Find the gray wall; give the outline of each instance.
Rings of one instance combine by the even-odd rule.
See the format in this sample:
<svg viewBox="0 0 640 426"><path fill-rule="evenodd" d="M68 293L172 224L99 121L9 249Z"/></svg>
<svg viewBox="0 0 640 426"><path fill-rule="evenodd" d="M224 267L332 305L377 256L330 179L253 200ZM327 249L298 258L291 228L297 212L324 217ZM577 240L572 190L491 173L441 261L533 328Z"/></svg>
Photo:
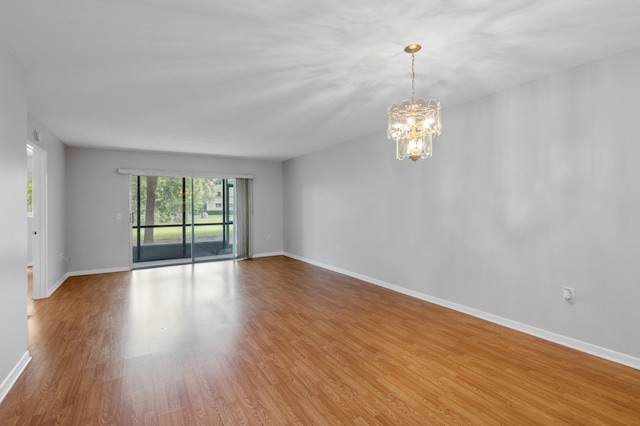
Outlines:
<svg viewBox="0 0 640 426"><path fill-rule="evenodd" d="M77 272L128 268L130 263L130 225L128 221L130 176L116 174L116 169L121 168L239 174L254 174L254 208L253 223L255 255L282 252L282 163L278 161L235 159L200 155L188 155L67 147L66 153L67 223L67 252L70 259L69 272ZM116 220L116 213L122 213L122 220ZM267 235L271 235L271 239L267 240Z"/></svg>
<svg viewBox="0 0 640 426"><path fill-rule="evenodd" d="M284 163L284 248L287 253L494 315L634 357L640 357L640 340L638 336L640 294L638 260L640 253L640 176L637 125L640 113L640 48L445 110L443 135L434 141L434 157L415 164L394 160L394 146L383 131ZM576 287L576 302L572 305L562 301L562 286Z"/></svg>
<svg viewBox="0 0 640 426"><path fill-rule="evenodd" d="M29 115L27 119L27 137L30 143L46 151L47 161L47 203L48 207L47 262L48 269L46 279L48 294L52 291L65 275L67 271L67 263L61 256L65 251L66 244L65 223L66 219L65 178L65 145L35 118ZM36 142L34 138L34 130L38 130L40 134L40 141Z"/></svg>
<svg viewBox="0 0 640 426"><path fill-rule="evenodd" d="M27 316L26 305L27 297L26 274L27 249L26 228L26 145L25 134L27 126L26 85L26 73L0 41L0 193L2 197L0 214L0 385L5 380L27 351Z"/></svg>

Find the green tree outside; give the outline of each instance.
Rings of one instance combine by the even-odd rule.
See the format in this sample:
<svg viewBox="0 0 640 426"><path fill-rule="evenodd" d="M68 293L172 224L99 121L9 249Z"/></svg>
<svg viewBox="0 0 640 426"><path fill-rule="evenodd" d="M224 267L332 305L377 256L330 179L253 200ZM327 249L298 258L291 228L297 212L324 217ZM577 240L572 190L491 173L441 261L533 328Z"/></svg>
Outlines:
<svg viewBox="0 0 640 426"><path fill-rule="evenodd" d="M33 198L33 181L32 177L28 177L27 180L27 214L32 214Z"/></svg>

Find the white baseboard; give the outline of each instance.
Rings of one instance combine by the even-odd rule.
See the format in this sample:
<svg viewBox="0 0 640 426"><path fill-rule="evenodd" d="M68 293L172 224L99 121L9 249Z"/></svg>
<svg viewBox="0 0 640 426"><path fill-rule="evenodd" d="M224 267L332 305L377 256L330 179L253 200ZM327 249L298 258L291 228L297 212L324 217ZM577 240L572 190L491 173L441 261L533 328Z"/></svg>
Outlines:
<svg viewBox="0 0 640 426"><path fill-rule="evenodd" d="M268 257L285 255L285 253L283 252L272 252L270 253L263 253L255 254L251 257L255 258Z"/></svg>
<svg viewBox="0 0 640 426"><path fill-rule="evenodd" d="M565 336L505 318L469 307L412 290L369 277L309 259L285 252L285 256L367 282L381 287L460 312L546 340L630 367L640 370L640 358L635 357Z"/></svg>
<svg viewBox="0 0 640 426"><path fill-rule="evenodd" d="M92 275L95 274L115 272L129 271L131 269L127 267L128 268L114 268L98 270L83 271L79 271L69 272L64 275L55 283L50 287L47 290L46 298L50 297L65 281L67 279L72 276Z"/></svg>
<svg viewBox="0 0 640 426"><path fill-rule="evenodd" d="M127 271L131 269L127 267L125 268L114 268L98 270L68 272L62 277L51 287L47 289L47 293L46 298L50 297L68 278L74 276L91 275L96 274Z"/></svg>
<svg viewBox="0 0 640 426"><path fill-rule="evenodd" d="M68 272L67 275L68 277L75 276L91 275L98 274L110 273L119 272L126 272L131 270L131 268L127 266L128 267L122 267L110 268L95 270L76 271Z"/></svg>
<svg viewBox="0 0 640 426"><path fill-rule="evenodd" d="M11 371L8 376L4 379L0 385L0 403L1 403L20 376L31 360L31 357L28 351L26 351L18 362Z"/></svg>
<svg viewBox="0 0 640 426"><path fill-rule="evenodd" d="M47 293L46 296L47 298L51 296L64 282L70 275L68 273L63 276L51 287L47 289Z"/></svg>

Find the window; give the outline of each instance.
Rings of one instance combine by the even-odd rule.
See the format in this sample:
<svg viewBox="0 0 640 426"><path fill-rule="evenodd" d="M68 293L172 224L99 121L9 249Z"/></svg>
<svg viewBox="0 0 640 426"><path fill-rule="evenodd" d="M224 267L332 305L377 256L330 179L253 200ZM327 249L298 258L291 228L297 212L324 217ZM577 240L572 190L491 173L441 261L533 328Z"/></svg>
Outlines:
<svg viewBox="0 0 640 426"><path fill-rule="evenodd" d="M27 177L27 216L32 217L33 215L33 179L31 176Z"/></svg>

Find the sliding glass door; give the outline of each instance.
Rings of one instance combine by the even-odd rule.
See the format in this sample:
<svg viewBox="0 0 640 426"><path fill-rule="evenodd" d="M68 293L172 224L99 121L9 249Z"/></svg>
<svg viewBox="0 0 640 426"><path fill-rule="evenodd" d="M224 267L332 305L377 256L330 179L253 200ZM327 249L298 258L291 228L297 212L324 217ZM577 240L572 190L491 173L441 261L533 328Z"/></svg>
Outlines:
<svg viewBox="0 0 640 426"><path fill-rule="evenodd" d="M200 260L222 256L234 256L234 179L193 178L194 197L193 212L194 216L193 225L193 254L194 260Z"/></svg>
<svg viewBox="0 0 640 426"><path fill-rule="evenodd" d="M145 266L152 263L182 263L235 257L234 233L235 192L233 179L213 178L189 178L162 176L134 176L132 178L131 193L132 215L132 257L134 266Z"/></svg>

